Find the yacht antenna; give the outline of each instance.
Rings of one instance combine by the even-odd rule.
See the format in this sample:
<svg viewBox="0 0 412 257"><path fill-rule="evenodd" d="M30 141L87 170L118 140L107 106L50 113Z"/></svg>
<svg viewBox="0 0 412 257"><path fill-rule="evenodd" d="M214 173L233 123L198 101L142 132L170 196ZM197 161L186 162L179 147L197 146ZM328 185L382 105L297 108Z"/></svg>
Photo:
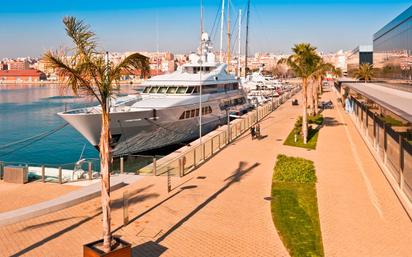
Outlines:
<svg viewBox="0 0 412 257"><path fill-rule="evenodd" d="M241 75L241 27L242 21L241 23L242 17L242 11L243 10L239 9L239 17L238 32L239 36L238 34L238 69L237 73L240 78Z"/></svg>
<svg viewBox="0 0 412 257"><path fill-rule="evenodd" d="M231 56L230 43L231 39L230 22L230 0L228 0L227 5L228 3L227 13L228 11L228 21L227 19L228 25L228 33L227 31L228 40L227 57L227 66L228 72L230 69L230 60Z"/></svg>
<svg viewBox="0 0 412 257"><path fill-rule="evenodd" d="M249 32L249 28L250 10L250 0L248 0L247 14L246 33L246 39L245 56L245 77L246 79L248 69L247 65L248 55Z"/></svg>
<svg viewBox="0 0 412 257"><path fill-rule="evenodd" d="M202 144L202 71L203 51L203 4L203 0L200 1L201 6L200 11L200 19L201 17L200 26L200 53L200 57L199 61L200 66L199 75L199 144L201 147L201 156L205 156L204 155Z"/></svg>
<svg viewBox="0 0 412 257"><path fill-rule="evenodd" d="M158 60L156 60L157 66L157 70L156 74L159 75L160 68L159 55L160 55L159 52L159 27L158 14L158 10L156 13L156 49L157 55L156 59Z"/></svg>
<svg viewBox="0 0 412 257"><path fill-rule="evenodd" d="M223 40L224 24L224 20L225 4L225 0L222 0L221 16L220 31L220 50L219 61L222 62L223 62Z"/></svg>

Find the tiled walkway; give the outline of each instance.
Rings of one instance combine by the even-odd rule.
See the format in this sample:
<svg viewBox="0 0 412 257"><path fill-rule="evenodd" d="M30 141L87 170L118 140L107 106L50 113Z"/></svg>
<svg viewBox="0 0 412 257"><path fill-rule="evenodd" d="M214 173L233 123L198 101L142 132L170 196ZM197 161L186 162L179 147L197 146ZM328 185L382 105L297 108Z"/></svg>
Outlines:
<svg viewBox="0 0 412 257"><path fill-rule="evenodd" d="M412 256L412 223L391 188L385 177L358 133L349 116L341 107L332 110L327 110L324 114L327 118L325 126L320 134L318 147L314 159L318 175L318 196L321 225L326 256L367 256L398 257ZM334 93L330 92L323 96L334 101L336 97Z"/></svg>
<svg viewBox="0 0 412 257"><path fill-rule="evenodd" d="M181 179L176 178L172 181L174 189L171 193L167 193L166 177L147 177L126 188L132 193L130 208L131 224L114 232L133 244L135 256L289 256L273 226L270 209L271 178L276 155L282 153L314 160L318 174L318 192L320 216L326 256L410 256L412 251L412 225L350 121L344 114L340 115L337 109L325 111L327 122L320 135L318 149L314 152L282 145L301 110L300 106L292 106L289 101L265 119L261 126L262 134L268 136L261 140L251 140L249 135L245 135L194 172ZM99 213L99 198L80 205L24 222L0 228L0 256L81 256L83 244L99 238L101 234L101 223ZM122 221L121 197L124 189L113 192L113 227L119 227ZM333 98L330 92L325 97Z"/></svg>

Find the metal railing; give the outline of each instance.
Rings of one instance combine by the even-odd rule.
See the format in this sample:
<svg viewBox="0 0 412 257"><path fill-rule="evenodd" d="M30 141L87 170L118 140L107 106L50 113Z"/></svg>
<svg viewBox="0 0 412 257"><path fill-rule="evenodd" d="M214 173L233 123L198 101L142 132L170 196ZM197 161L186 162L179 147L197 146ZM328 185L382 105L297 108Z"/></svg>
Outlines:
<svg viewBox="0 0 412 257"><path fill-rule="evenodd" d="M298 86L293 88L293 89L277 98L272 98L272 100L263 105L258 107L254 110L243 115L239 118L232 121L227 125L221 127L204 136L203 136L201 145L198 140L192 142L189 146L179 149L180 154L173 153L161 160L155 160L149 165L139 170L138 173L149 173L157 176L161 175L176 176L184 176L212 157L229 144L251 128L255 124L263 119L269 114L294 95L301 90Z"/></svg>
<svg viewBox="0 0 412 257"><path fill-rule="evenodd" d="M4 179L3 178L4 173L8 166L19 167L26 167L28 171L28 181L39 181L43 182L64 184L65 183L90 180L100 177L98 171L93 169L99 166L99 159L84 159L76 163L56 164L22 163L24 162L6 162L0 161L0 179Z"/></svg>
<svg viewBox="0 0 412 257"><path fill-rule="evenodd" d="M361 102L356 99L352 98L352 110L351 114L355 124L358 128L361 134L371 147L379 161L389 170L391 176L396 183L397 189L404 193L412 204L412 145L404 138L403 134L397 132L384 122L379 117L367 104Z"/></svg>

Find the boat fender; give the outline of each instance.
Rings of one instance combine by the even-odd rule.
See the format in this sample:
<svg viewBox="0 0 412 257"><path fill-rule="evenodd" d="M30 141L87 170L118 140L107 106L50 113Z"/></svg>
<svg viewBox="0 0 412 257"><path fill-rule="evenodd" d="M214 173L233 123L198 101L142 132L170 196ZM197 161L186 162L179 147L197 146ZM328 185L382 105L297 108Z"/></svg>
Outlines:
<svg viewBox="0 0 412 257"><path fill-rule="evenodd" d="M153 109L153 120L157 120L157 110L155 109Z"/></svg>

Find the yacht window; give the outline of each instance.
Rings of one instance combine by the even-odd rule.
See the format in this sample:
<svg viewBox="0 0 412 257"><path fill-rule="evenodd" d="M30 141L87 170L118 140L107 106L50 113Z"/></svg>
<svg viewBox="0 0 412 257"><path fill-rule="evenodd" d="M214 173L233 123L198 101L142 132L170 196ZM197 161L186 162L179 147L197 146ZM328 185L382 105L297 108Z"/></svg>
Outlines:
<svg viewBox="0 0 412 257"><path fill-rule="evenodd" d="M149 93L150 89L150 87L145 87L145 90L144 88L143 93Z"/></svg>
<svg viewBox="0 0 412 257"><path fill-rule="evenodd" d="M162 88L161 86L158 92L159 93L165 94L168 90L167 91L168 88L164 86Z"/></svg>
<svg viewBox="0 0 412 257"><path fill-rule="evenodd" d="M237 90L239 87L238 83L233 83L233 90Z"/></svg>
<svg viewBox="0 0 412 257"><path fill-rule="evenodd" d="M156 93L158 91L159 87L157 86L155 86L150 89L150 93Z"/></svg>
<svg viewBox="0 0 412 257"><path fill-rule="evenodd" d="M204 87L203 89L205 93L215 93L219 90L217 90L218 85L217 84L213 84L211 85L206 85L202 87Z"/></svg>
<svg viewBox="0 0 412 257"><path fill-rule="evenodd" d="M195 86L194 89L193 94L198 94L199 92L199 86Z"/></svg>
<svg viewBox="0 0 412 257"><path fill-rule="evenodd" d="M171 87L169 87L167 91L167 94L175 94L177 89L177 87L173 86Z"/></svg>
<svg viewBox="0 0 412 257"><path fill-rule="evenodd" d="M199 108L198 108L194 111L196 111L196 116L199 116Z"/></svg>
<svg viewBox="0 0 412 257"><path fill-rule="evenodd" d="M224 87L225 87L225 91L230 91L231 89L231 84L225 84Z"/></svg>
<svg viewBox="0 0 412 257"><path fill-rule="evenodd" d="M191 118L195 117L195 109L194 109L192 110L191 111Z"/></svg>
<svg viewBox="0 0 412 257"><path fill-rule="evenodd" d="M181 120L185 118L185 112L183 112L180 117L179 119Z"/></svg>
<svg viewBox="0 0 412 257"><path fill-rule="evenodd" d="M185 111L185 119L191 118L190 117L190 111Z"/></svg>
<svg viewBox="0 0 412 257"><path fill-rule="evenodd" d="M212 110L210 106L206 106L208 107L202 107L202 115L204 115L212 113Z"/></svg>
<svg viewBox="0 0 412 257"><path fill-rule="evenodd" d="M187 87L178 87L177 92L175 93L180 94L185 94L187 90Z"/></svg>
<svg viewBox="0 0 412 257"><path fill-rule="evenodd" d="M188 86L188 89L186 93L188 94L192 94L195 88L194 86L190 86L189 88Z"/></svg>

